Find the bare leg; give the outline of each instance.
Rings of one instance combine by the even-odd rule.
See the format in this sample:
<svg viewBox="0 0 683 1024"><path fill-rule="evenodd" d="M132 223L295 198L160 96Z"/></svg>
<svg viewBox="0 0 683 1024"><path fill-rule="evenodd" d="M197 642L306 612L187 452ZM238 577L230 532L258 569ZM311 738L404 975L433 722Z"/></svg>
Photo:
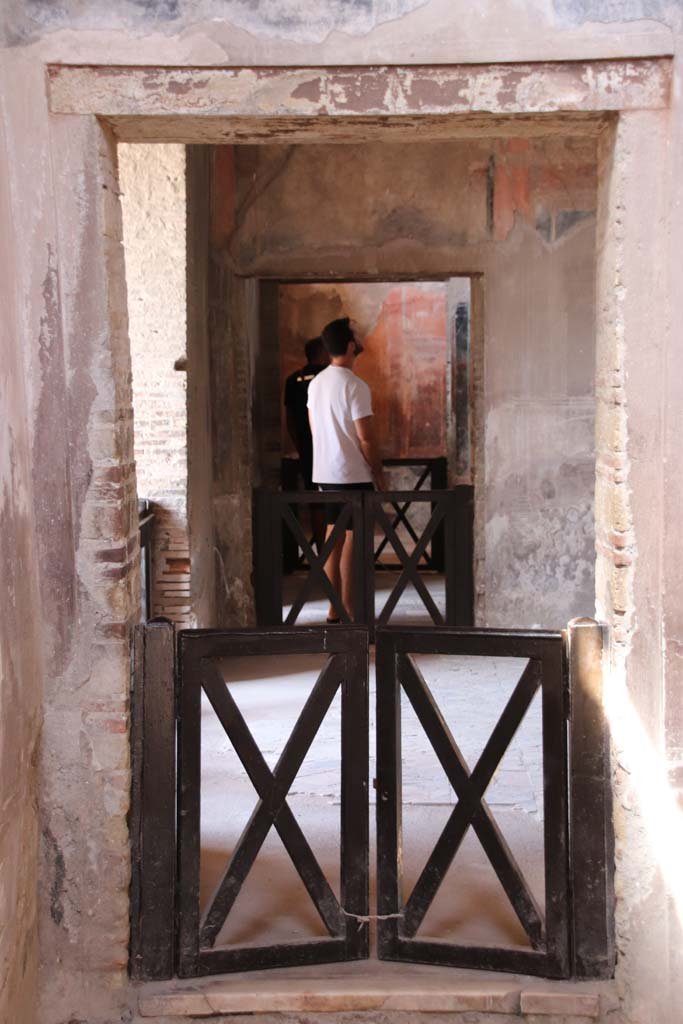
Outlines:
<svg viewBox="0 0 683 1024"><path fill-rule="evenodd" d="M346 530L340 562L341 586L341 593L343 604L352 621L354 617L353 578L353 530Z"/></svg>
<svg viewBox="0 0 683 1024"><path fill-rule="evenodd" d="M344 545L344 533L335 544L328 558L325 563L325 572L336 592L340 593L340 562ZM328 611L328 619L337 618L339 613L337 609L330 604ZM328 524L326 530L325 539L328 539L335 526Z"/></svg>

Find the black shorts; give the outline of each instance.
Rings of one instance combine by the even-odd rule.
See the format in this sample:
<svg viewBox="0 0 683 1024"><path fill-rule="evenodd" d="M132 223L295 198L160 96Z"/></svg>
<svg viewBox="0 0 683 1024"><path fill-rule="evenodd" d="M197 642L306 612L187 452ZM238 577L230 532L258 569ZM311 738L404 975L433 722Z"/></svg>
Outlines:
<svg viewBox="0 0 683 1024"><path fill-rule="evenodd" d="M319 491L374 491L374 486L370 481L365 482L338 484L318 484ZM339 503L328 503L326 506L326 523L329 525L334 525L342 511L344 506ZM351 518L346 526L347 531L353 530L353 519Z"/></svg>

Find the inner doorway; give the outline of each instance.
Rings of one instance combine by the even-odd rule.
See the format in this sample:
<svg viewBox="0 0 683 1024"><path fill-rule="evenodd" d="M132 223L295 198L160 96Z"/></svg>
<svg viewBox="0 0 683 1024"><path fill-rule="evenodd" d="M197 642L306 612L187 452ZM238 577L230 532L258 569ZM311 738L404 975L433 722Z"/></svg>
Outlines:
<svg viewBox="0 0 683 1024"><path fill-rule="evenodd" d="M353 369L369 385L373 398L373 417L387 485L387 501L362 501L362 519L368 534L360 570L367 581L363 612L355 621L384 624L455 624L448 573L453 571L445 550L457 561L458 588L469 593L458 600L471 608L474 422L472 385L470 279L466 276L426 280L262 281L260 360L256 363L257 397L254 407L254 430L261 454L260 476L266 495L259 514L268 522L256 544L256 600L260 623L324 624L329 597L321 574L311 562L321 547L319 519L324 518L325 501L308 493L296 500L297 491L311 490L297 452L303 412L288 406L289 383L305 372L309 380L324 364L325 353L318 348L320 365L307 363L306 349L312 347L325 324L340 316L348 316L364 348ZM282 516L268 508L268 492L281 491L276 501ZM260 544L277 534L276 546L265 557ZM461 626L472 623L470 610L456 619ZM453 518L459 521L454 537L447 537ZM270 596L257 593L263 588L277 592L270 607ZM355 505L349 505L349 526L356 517ZM449 496L455 499L453 508L440 505ZM279 392L272 386L277 372ZM279 423L272 413L279 408Z"/></svg>

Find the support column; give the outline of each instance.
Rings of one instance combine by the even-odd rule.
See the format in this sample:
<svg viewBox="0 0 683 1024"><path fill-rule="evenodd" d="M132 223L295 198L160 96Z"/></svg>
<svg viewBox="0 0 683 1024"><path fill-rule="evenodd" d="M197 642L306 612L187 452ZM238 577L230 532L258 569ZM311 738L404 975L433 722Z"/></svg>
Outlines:
<svg viewBox="0 0 683 1024"><path fill-rule="evenodd" d="M49 145L58 250L48 280L49 342L44 356L50 368L37 403L34 430L35 482L38 532L46 546L43 565L59 564L58 575L42 574L42 604L52 625L46 636L47 677L41 750L42 896L41 941L43 954L41 1022L48 1024L78 1016L86 1019L102 1008L109 992L112 1020L122 1004L128 954L130 857L127 819L130 786L129 704L131 628L139 609L139 555L133 439L131 377L116 147L112 134L93 117L59 116L49 119ZM49 469L66 454L68 470L58 479Z"/></svg>
<svg viewBox="0 0 683 1024"><path fill-rule="evenodd" d="M241 277L235 273L229 245L234 227L234 167L232 146L213 149L209 273L209 333L211 376L210 389L213 480L212 486L216 596L216 625L223 628L254 625L255 617L252 581L253 548L252 498L254 483L254 452L252 414L254 358L258 328L258 284L254 279Z"/></svg>
<svg viewBox="0 0 683 1024"><path fill-rule="evenodd" d="M678 818L662 808L671 806L664 753L663 576L662 560L665 516L662 425L666 407L665 355L669 332L668 240L671 205L668 149L669 111L624 113L600 141L599 156L597 315L596 532L597 556L596 574L597 614L610 626L609 675L605 690L605 706L614 754L614 815L616 852L617 976L624 1000L625 1020L673 1022L670 1009L680 1000L673 991L678 982L670 968L670 952L682 939L663 926L680 872L671 870L672 839L666 833Z"/></svg>

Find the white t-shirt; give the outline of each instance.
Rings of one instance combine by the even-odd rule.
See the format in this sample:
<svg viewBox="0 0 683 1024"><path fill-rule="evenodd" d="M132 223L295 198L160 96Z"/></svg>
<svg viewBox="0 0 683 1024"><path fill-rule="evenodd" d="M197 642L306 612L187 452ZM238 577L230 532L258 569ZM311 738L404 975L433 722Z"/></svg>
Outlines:
<svg viewBox="0 0 683 1024"><path fill-rule="evenodd" d="M370 482L372 478L371 470L362 453L353 421L372 415L371 393L367 384L346 367L330 365L316 376L309 386L307 403L312 422L313 450L313 481L322 484L338 484Z"/></svg>

